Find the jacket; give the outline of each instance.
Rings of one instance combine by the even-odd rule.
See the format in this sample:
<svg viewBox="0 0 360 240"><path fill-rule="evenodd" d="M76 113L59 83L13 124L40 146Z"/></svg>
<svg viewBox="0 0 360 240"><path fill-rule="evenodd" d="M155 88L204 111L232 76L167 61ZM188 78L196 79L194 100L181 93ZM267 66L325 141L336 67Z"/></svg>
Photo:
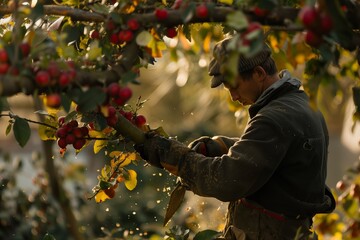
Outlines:
<svg viewBox="0 0 360 240"><path fill-rule="evenodd" d="M179 175L184 183L196 194L202 196L213 197L225 202L235 202L243 198L250 200L269 210L291 218L311 217L318 213L329 213L335 208L335 200L326 185L327 162L329 137L325 121L321 113L310 106L309 99L305 92L300 89L300 81L291 77L287 71L282 71L281 79L268 88L249 109L250 120L238 141L228 137L225 141L234 143L229 149L228 153L218 157L205 157L191 151L183 157L178 167Z"/></svg>

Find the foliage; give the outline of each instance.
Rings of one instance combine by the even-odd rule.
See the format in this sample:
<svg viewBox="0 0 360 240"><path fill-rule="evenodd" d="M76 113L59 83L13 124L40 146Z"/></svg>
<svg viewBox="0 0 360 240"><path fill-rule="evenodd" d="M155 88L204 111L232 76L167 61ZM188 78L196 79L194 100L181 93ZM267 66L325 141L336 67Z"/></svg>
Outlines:
<svg viewBox="0 0 360 240"><path fill-rule="evenodd" d="M5 1L0 8L1 20L0 39L0 116L9 118L6 134L13 133L18 144L23 148L31 138L30 123L39 125L39 137L44 141L52 143L56 141L61 156L65 156L69 149L74 149L77 155L93 146L93 154L102 156L105 162L97 178L98 182L94 188L92 197L98 203L115 197L116 190L122 182L130 192L137 187L139 158L131 145L143 141L145 132L151 129L145 117L139 113L146 103L140 96L134 105L128 104L133 95L131 84L141 84L139 80L140 70L155 64L167 51L174 62L186 57L200 56L209 58L214 43L228 36L234 36L228 48L229 56L221 70L229 79L233 79L237 72L236 68L239 54L251 56L261 49L264 40L269 44L280 67L295 69L305 64L305 89L310 95L313 106L317 106L320 85L335 86L335 95L342 94L337 79L340 75L358 80L359 74L356 31L359 27L355 17L359 10L359 4L349 1L320 0L315 6L315 1L282 1L278 0L224 1L136 1L122 0L84 1ZM41 98L43 106L38 105L39 121L16 115L7 102L7 98L19 93L32 95L36 101ZM346 213L354 212L356 195L341 198ZM174 228L168 234L169 239L188 239L188 232ZM358 82L354 81L354 103L359 106L357 92ZM216 233L209 231L197 235L194 239L201 239ZM357 191L357 177L350 192ZM47 171L55 169L49 162ZM58 183L56 175L51 183ZM353 118L358 121L358 110ZM75 238L79 238L76 232L71 232ZM158 132L167 135L160 127ZM350 218L357 219L355 212ZM232 105L234 111L239 107Z"/></svg>

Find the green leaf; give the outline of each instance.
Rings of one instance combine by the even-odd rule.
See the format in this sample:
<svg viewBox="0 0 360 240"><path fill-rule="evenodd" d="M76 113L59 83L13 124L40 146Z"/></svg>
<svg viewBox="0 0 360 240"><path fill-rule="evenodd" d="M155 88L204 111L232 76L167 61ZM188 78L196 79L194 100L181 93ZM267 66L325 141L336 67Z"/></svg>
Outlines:
<svg viewBox="0 0 360 240"><path fill-rule="evenodd" d="M121 78L124 83L133 82L135 81L138 76L138 74L132 71L130 71L128 72L121 76L123 77Z"/></svg>
<svg viewBox="0 0 360 240"><path fill-rule="evenodd" d="M186 191L186 188L180 183L178 183L172 192L170 196L170 199L167 207L163 225L165 226L174 214L177 211L184 199Z"/></svg>
<svg viewBox="0 0 360 240"><path fill-rule="evenodd" d="M110 11L110 9L107 5L103 4L95 3L97 4L90 5L89 8L95 12L98 13L105 15L108 15Z"/></svg>
<svg viewBox="0 0 360 240"><path fill-rule="evenodd" d="M48 233L46 233L42 240L56 240L56 238L52 235Z"/></svg>
<svg viewBox="0 0 360 240"><path fill-rule="evenodd" d="M205 230L197 233L194 238L193 240L211 240L221 235L221 233L214 230L211 230L207 229L209 230Z"/></svg>
<svg viewBox="0 0 360 240"><path fill-rule="evenodd" d="M109 188L114 185L111 184L111 183L104 181L101 180L99 184L100 188L100 189L104 190Z"/></svg>
<svg viewBox="0 0 360 240"><path fill-rule="evenodd" d="M236 11L227 15L226 22L226 24L230 27L234 28L236 30L241 30L245 29L248 25L248 21L246 15L241 11Z"/></svg>
<svg viewBox="0 0 360 240"><path fill-rule="evenodd" d="M28 123L25 119L19 117L15 117L15 121L13 126L13 130L15 138L21 147L24 147L28 141L30 137L31 133L30 127Z"/></svg>
<svg viewBox="0 0 360 240"><path fill-rule="evenodd" d="M94 87L95 88L90 88L88 91L84 92L83 92L78 96L79 98L78 103L77 101L78 107L80 112L86 112L94 110L100 105L103 104L106 99L106 95L104 91L100 88Z"/></svg>
<svg viewBox="0 0 360 240"><path fill-rule="evenodd" d="M30 19L34 22L35 22L39 19L44 15L44 8L42 4L38 2L32 9L31 7L31 12L29 16Z"/></svg>
<svg viewBox="0 0 360 240"><path fill-rule="evenodd" d="M181 18L182 16L183 23L188 23L193 17L195 12L196 6L196 4L194 2L190 2L190 3L187 7L183 12Z"/></svg>
<svg viewBox="0 0 360 240"><path fill-rule="evenodd" d="M72 102L68 95L66 93L62 93L61 96L61 104L66 112L69 112L70 111L71 103Z"/></svg>
<svg viewBox="0 0 360 240"><path fill-rule="evenodd" d="M9 134L12 128L12 124L10 121L6 129L6 130L5 134L6 132L6 136Z"/></svg>

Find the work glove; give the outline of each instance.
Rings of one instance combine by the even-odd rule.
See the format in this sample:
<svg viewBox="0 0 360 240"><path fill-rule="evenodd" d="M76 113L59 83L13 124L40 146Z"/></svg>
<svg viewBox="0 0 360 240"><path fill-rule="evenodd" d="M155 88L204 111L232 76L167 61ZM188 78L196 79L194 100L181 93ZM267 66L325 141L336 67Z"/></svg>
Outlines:
<svg viewBox="0 0 360 240"><path fill-rule="evenodd" d="M141 157L145 160L151 165L160 168L164 168L173 174L178 176L178 167L180 163L185 157L185 156L191 149L179 142L175 140L166 138L159 135L155 132L148 132L145 136L146 138L143 144L134 144L135 150L139 153Z"/></svg>
<svg viewBox="0 0 360 240"><path fill-rule="evenodd" d="M204 136L195 140L188 145L188 147L192 149L196 152L208 157L215 157L220 156L227 153L228 151L228 147L224 142L222 138L217 136L213 137Z"/></svg>

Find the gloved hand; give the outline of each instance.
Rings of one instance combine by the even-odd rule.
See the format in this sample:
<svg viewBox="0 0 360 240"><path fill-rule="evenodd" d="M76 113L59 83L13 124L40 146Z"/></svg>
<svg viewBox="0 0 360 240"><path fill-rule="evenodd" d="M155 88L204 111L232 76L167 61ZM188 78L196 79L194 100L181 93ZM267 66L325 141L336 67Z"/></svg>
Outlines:
<svg viewBox="0 0 360 240"><path fill-rule="evenodd" d="M161 165L160 160L159 151L164 151L169 149L171 144L166 138L160 136L155 132L150 132L152 131L145 133L145 135L146 139L144 143L140 144L136 144L134 145L134 149L139 153L141 157L145 160L151 165L160 168L165 168Z"/></svg>
<svg viewBox="0 0 360 240"><path fill-rule="evenodd" d="M186 155L191 149L179 142L178 141L166 138L159 135L155 132L147 132L146 135L146 139L144 143L134 145L135 150L139 153L141 157L145 160L151 165L161 168L164 168L175 175L178 175L178 167L180 162L184 159Z"/></svg>
<svg viewBox="0 0 360 240"><path fill-rule="evenodd" d="M227 153L228 149L224 142L223 141L220 137L212 137L204 136L195 140L188 145L188 147L192 149L198 153L202 154L205 156L211 157L215 157L223 155L223 154Z"/></svg>

